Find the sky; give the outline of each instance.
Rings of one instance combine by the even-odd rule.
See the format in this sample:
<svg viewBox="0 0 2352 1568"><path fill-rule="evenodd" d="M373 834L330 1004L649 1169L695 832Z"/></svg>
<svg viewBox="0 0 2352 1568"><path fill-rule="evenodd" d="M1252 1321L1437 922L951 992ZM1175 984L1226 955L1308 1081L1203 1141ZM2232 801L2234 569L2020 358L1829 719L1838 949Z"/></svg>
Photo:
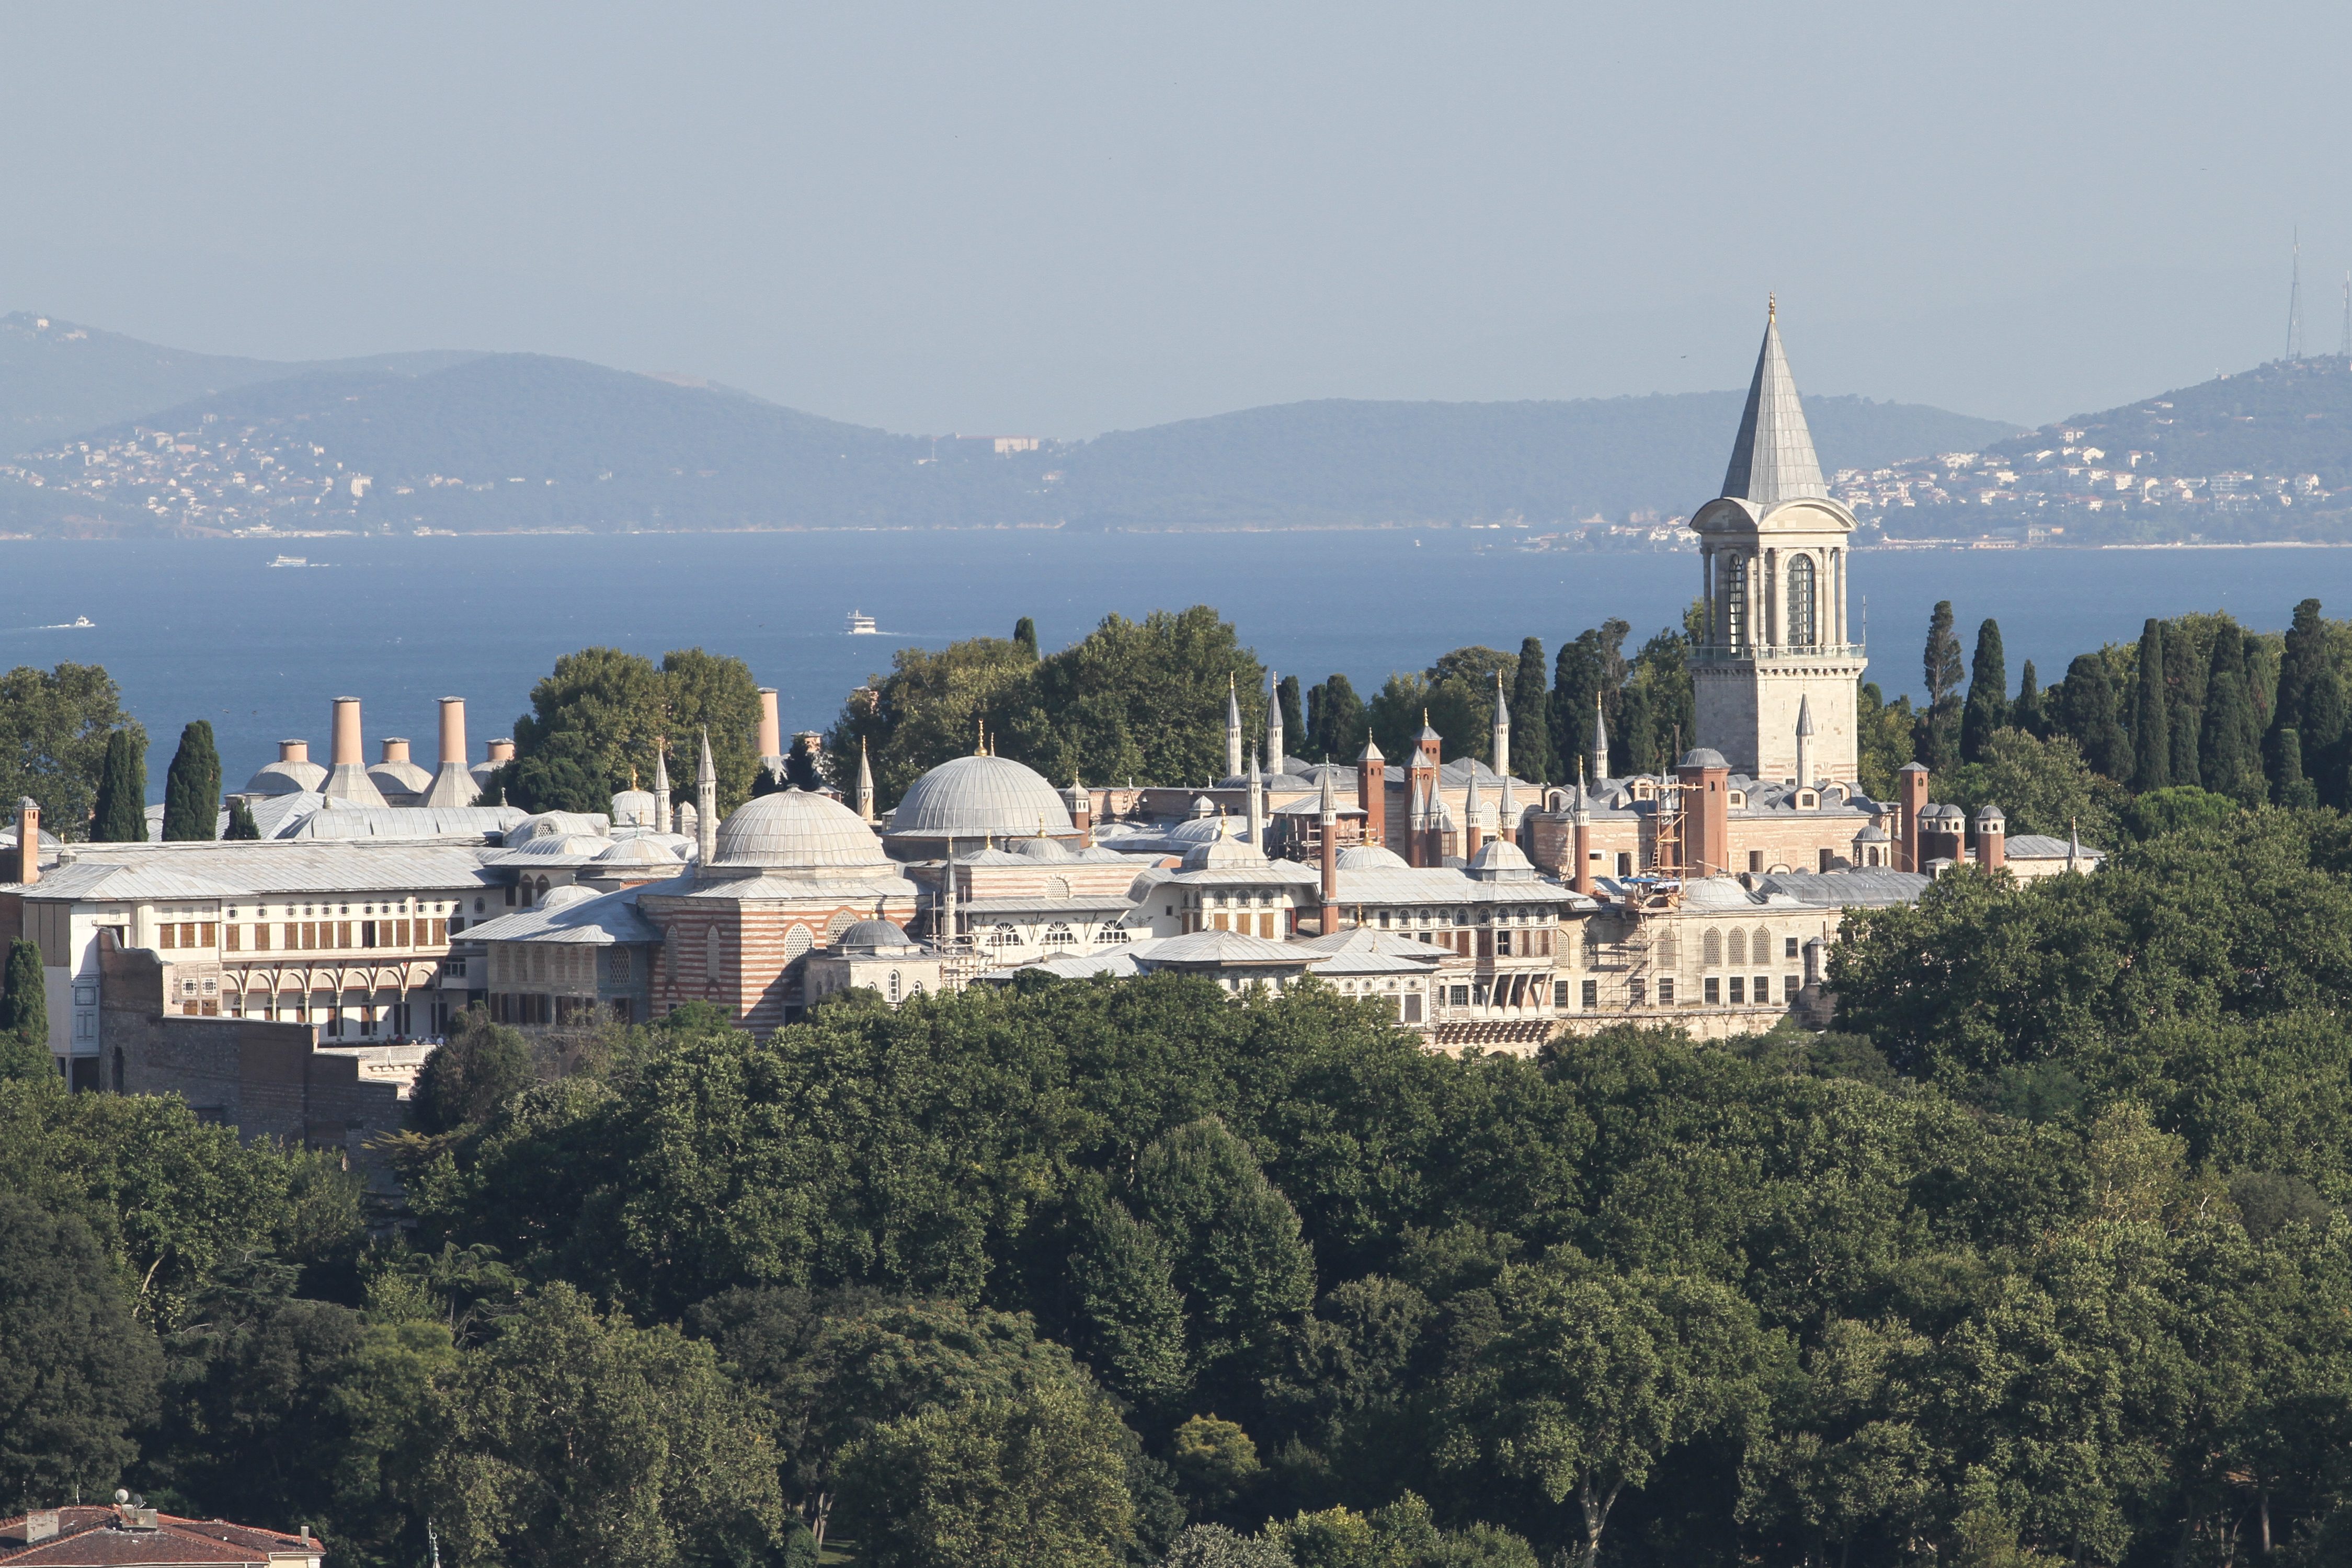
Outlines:
<svg viewBox="0 0 2352 1568"><path fill-rule="evenodd" d="M2352 244L2341 78L2352 50L2352 6L1399 4L614 5L11 5L0 120L0 303L191 349L298 360L429 347L539 351L721 382L810 412L901 431L1075 436L1313 397L1507 401L1741 386L1771 290L1801 385L2037 423L2274 359L2285 347L2291 235L2301 234L2306 350L2336 350Z"/></svg>

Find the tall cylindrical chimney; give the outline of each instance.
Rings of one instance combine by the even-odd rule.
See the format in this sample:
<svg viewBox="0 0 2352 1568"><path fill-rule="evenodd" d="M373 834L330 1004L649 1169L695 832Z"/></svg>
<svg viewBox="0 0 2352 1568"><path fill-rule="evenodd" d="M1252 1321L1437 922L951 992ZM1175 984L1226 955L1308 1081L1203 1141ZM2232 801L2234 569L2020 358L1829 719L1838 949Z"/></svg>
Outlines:
<svg viewBox="0 0 2352 1568"><path fill-rule="evenodd" d="M782 755L778 689L771 687L758 688L761 708L761 715L758 737L759 756L763 758L779 758Z"/></svg>
<svg viewBox="0 0 2352 1568"><path fill-rule="evenodd" d="M334 698L333 706L331 764L335 767L364 767L360 698L350 696Z"/></svg>
<svg viewBox="0 0 2352 1568"><path fill-rule="evenodd" d="M493 765L502 765L514 759L515 743L510 737L497 737L487 742L488 760Z"/></svg>
<svg viewBox="0 0 2352 1568"><path fill-rule="evenodd" d="M384 763L405 763L411 760L409 741L404 737L383 737L381 742L383 753L381 761Z"/></svg>
<svg viewBox="0 0 2352 1568"><path fill-rule="evenodd" d="M299 739L287 739L280 742L280 762L307 762L309 758L308 741Z"/></svg>
<svg viewBox="0 0 2352 1568"><path fill-rule="evenodd" d="M1580 801L1573 821L1572 843L1573 868L1570 884L1574 892L1589 897L1593 895L1594 890L1591 870L1591 822L1588 810Z"/></svg>
<svg viewBox="0 0 2352 1568"><path fill-rule="evenodd" d="M439 763L445 766L454 761L463 767L467 758L467 745L464 698L449 695L440 700L439 741Z"/></svg>
<svg viewBox="0 0 2352 1568"><path fill-rule="evenodd" d="M17 883L31 884L39 881L39 830L40 806L32 798L21 798L17 809Z"/></svg>

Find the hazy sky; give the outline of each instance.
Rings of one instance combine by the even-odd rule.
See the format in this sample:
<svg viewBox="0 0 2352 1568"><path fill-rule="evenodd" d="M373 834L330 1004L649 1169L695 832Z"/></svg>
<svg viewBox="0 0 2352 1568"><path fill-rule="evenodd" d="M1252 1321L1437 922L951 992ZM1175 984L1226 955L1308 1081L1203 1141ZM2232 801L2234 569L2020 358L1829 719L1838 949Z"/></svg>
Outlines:
<svg viewBox="0 0 2352 1568"><path fill-rule="evenodd" d="M1745 381L1769 288L1776 289L1801 383L2037 423L2276 357L2284 344L2289 231L2302 225L2307 347L2335 351L2352 236L2344 90L2352 9L2339 5L9 5L0 116L0 308L32 308L190 348L293 358L435 346L529 350L714 378L815 413L903 430L1077 434L1310 396L1505 400L1728 387Z"/></svg>

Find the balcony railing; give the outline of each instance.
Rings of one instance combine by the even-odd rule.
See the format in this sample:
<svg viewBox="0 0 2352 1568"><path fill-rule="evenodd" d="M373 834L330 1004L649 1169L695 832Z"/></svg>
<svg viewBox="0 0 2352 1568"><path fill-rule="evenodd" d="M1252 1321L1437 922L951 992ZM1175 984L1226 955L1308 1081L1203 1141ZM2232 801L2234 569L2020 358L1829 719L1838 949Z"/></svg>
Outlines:
<svg viewBox="0 0 2352 1568"><path fill-rule="evenodd" d="M1691 662L1697 664L1766 664L1859 660L1866 656L1865 644L1856 643L1843 644L1704 646L1692 650Z"/></svg>

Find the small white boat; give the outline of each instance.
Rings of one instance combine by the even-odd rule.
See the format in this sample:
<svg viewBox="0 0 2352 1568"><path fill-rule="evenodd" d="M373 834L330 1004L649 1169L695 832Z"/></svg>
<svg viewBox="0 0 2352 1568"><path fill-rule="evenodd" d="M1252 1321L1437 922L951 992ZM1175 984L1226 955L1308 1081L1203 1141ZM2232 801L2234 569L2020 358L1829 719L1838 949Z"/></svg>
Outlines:
<svg viewBox="0 0 2352 1568"><path fill-rule="evenodd" d="M878 634L878 627L876 618L857 611L852 611L847 617L847 634Z"/></svg>
<svg viewBox="0 0 2352 1568"><path fill-rule="evenodd" d="M78 616L75 621L69 623L68 629L89 629L94 628L94 622L85 616Z"/></svg>
<svg viewBox="0 0 2352 1568"><path fill-rule="evenodd" d="M309 566L306 557L280 554L268 564L272 568L300 568Z"/></svg>

